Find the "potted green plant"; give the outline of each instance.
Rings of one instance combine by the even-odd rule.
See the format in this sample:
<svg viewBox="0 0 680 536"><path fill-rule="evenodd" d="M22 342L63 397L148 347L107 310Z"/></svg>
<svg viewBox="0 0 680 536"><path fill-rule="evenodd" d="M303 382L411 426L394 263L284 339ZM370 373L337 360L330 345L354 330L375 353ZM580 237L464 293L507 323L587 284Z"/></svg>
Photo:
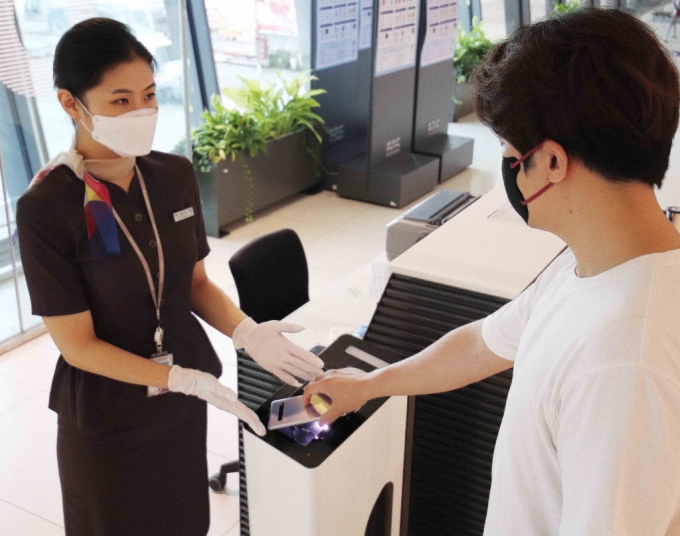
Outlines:
<svg viewBox="0 0 680 536"><path fill-rule="evenodd" d="M481 22L474 20L471 30L467 32L461 28L458 32L453 62L455 72L454 93L453 91L454 109L453 121L456 121L474 111L468 81L471 72L483 61L493 44L487 37L481 26Z"/></svg>
<svg viewBox="0 0 680 536"><path fill-rule="evenodd" d="M291 195L314 186L319 180L319 171L322 118L313 111L320 104L313 98L326 91L305 89L315 77L303 73L289 80L278 75L278 83L261 84L258 80L241 79L242 87L224 89L223 93L233 104L228 108L216 94L212 100L212 109L202 113L203 122L192 134L193 163L197 171L207 232L212 236L220 236L220 228L241 218L251 222L255 211L277 202Z"/></svg>
<svg viewBox="0 0 680 536"><path fill-rule="evenodd" d="M581 8L581 4L580 0L565 0L561 2L553 2L553 12L551 13L551 17L555 17L565 13L575 11Z"/></svg>

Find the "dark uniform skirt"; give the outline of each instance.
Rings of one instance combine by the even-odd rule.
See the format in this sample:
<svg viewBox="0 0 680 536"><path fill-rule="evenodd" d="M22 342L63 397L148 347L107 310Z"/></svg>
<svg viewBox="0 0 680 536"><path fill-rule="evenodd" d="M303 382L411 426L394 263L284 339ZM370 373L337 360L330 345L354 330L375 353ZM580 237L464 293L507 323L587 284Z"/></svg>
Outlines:
<svg viewBox="0 0 680 536"><path fill-rule="evenodd" d="M191 419L182 418L180 422L171 417L142 427L113 434L97 434L60 423L58 428L57 453L63 500L66 536L206 536L210 522L207 459L207 409L205 403L196 399L191 401Z"/></svg>

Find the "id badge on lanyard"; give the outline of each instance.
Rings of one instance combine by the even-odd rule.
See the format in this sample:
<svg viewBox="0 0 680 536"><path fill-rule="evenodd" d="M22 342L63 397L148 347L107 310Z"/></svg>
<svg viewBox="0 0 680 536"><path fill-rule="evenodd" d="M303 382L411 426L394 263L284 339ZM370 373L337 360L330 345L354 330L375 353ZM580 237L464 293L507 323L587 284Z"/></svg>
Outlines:
<svg viewBox="0 0 680 536"><path fill-rule="evenodd" d="M157 353L153 354L150 359L155 362L170 367L173 365L173 354L162 349L163 330L158 326L154 338L157 345ZM169 390L165 388L153 386L147 386L147 397L155 396L169 392Z"/></svg>
<svg viewBox="0 0 680 536"><path fill-rule="evenodd" d="M113 211L114 216L138 257L145 271L147 279L156 310L157 326L154 336L154 340L157 351L149 358L154 362L171 367L173 363L173 354L163 350L163 342L164 332L161 326L161 304L164 281L165 269L163 249L143 177L139 168L135 166L149 217L154 233L157 246L159 267L159 283L157 292L152 278L151 271L145 258L137 244L115 209ZM147 397L156 396L168 392L168 389L154 386L147 386Z"/></svg>

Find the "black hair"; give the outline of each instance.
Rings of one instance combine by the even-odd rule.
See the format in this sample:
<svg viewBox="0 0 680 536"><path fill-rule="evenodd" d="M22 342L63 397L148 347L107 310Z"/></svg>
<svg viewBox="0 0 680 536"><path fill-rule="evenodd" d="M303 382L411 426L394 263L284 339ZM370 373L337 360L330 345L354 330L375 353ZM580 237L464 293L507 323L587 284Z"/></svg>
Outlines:
<svg viewBox="0 0 680 536"><path fill-rule="evenodd" d="M141 59L145 61L155 70L156 62L152 54L133 34L128 26L116 20L98 17L85 20L71 27L61 38L56 46L53 64L53 76L54 84L57 89L66 89L82 101L85 93L99 84L104 73L119 64Z"/></svg>
<svg viewBox="0 0 680 536"><path fill-rule="evenodd" d="M477 114L483 122L523 154L546 138L560 143L568 154L582 162L589 169L610 180L636 181L660 187L669 163L670 150L679 121L680 91L678 72L673 59L651 29L633 16L617 10L589 8L577 11L521 28L495 47L471 77Z"/></svg>

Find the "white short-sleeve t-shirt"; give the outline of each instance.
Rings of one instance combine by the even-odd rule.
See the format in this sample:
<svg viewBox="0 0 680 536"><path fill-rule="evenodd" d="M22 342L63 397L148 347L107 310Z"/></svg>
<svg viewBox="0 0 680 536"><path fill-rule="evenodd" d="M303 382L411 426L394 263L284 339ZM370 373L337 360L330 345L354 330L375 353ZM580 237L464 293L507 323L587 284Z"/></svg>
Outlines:
<svg viewBox="0 0 680 536"><path fill-rule="evenodd" d="M566 249L523 294L483 321L482 332L485 343L495 354L514 362L514 375L494 452L491 490L485 529L485 535L550 536L629 536L680 535L680 250L643 255L595 276L578 278L573 253Z"/></svg>

